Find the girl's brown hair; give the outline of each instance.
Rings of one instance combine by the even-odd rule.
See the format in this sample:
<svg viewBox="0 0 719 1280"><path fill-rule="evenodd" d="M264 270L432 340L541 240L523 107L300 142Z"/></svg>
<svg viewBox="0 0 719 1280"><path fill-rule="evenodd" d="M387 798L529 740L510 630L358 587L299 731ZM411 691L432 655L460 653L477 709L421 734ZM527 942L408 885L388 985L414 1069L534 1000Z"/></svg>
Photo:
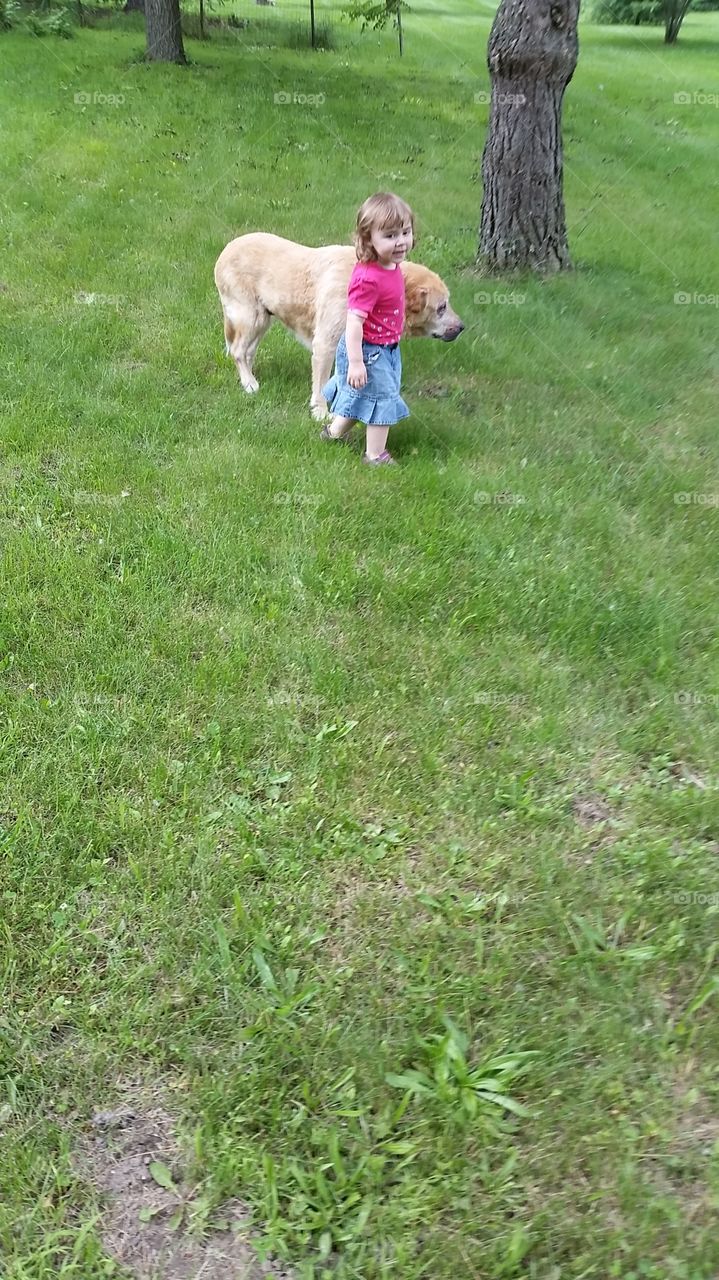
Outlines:
<svg viewBox="0 0 719 1280"><path fill-rule="evenodd" d="M394 194L379 192L369 197L358 210L354 240L358 261L369 262L377 260L377 255L371 243L371 235L373 230L384 230L411 224L412 230L413 242L415 238L415 222L413 212L406 202Z"/></svg>

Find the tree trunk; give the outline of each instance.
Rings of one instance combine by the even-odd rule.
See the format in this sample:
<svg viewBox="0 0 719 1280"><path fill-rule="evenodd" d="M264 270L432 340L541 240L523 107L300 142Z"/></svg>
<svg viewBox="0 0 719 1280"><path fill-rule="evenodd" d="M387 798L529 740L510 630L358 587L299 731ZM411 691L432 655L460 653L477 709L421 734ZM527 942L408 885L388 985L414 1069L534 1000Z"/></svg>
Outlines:
<svg viewBox="0 0 719 1280"><path fill-rule="evenodd" d="M181 63L186 63L182 37L179 0L146 0L145 6L146 18L147 58L152 60Z"/></svg>
<svg viewBox="0 0 719 1280"><path fill-rule="evenodd" d="M124 13L135 12L145 12L145 0L126 0L123 10Z"/></svg>
<svg viewBox="0 0 719 1280"><path fill-rule="evenodd" d="M664 10L665 24L665 43L672 44L676 42L682 23L692 0L665 0Z"/></svg>
<svg viewBox="0 0 719 1280"><path fill-rule="evenodd" d="M571 267L564 212L561 113L563 95L577 64L579 0L502 0L492 27L487 53L492 86L489 128L482 161L483 194L478 261L492 270L527 269L548 273Z"/></svg>

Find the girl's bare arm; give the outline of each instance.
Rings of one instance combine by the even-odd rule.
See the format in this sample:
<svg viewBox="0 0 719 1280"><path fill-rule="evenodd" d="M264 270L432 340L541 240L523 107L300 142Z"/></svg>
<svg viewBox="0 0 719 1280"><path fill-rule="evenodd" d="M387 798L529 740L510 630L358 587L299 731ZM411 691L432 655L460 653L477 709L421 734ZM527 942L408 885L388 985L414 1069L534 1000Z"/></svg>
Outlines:
<svg viewBox="0 0 719 1280"><path fill-rule="evenodd" d="M348 375L348 383L355 388L366 385L367 375L363 360L362 352L363 318L356 312L348 311L345 338L349 364Z"/></svg>

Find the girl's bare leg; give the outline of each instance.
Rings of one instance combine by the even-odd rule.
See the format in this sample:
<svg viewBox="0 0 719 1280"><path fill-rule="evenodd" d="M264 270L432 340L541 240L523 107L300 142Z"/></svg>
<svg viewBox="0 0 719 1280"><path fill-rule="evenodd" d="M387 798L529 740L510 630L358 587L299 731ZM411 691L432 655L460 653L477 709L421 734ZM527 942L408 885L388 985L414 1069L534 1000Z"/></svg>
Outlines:
<svg viewBox="0 0 719 1280"><path fill-rule="evenodd" d="M376 458L385 451L389 430L389 425L380 425L372 426L368 425L366 429L366 450L367 456L371 459Z"/></svg>
<svg viewBox="0 0 719 1280"><path fill-rule="evenodd" d="M329 426L328 431L331 436L336 439L345 435L351 428L355 424L356 420L340 416L335 416Z"/></svg>

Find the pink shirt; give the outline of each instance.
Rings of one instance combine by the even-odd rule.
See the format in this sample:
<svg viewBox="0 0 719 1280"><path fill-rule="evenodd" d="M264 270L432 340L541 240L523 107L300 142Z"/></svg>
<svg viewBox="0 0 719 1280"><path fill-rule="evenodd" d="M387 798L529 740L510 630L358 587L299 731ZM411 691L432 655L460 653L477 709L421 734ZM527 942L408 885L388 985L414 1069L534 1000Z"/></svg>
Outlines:
<svg viewBox="0 0 719 1280"><path fill-rule="evenodd" d="M378 262L358 262L353 270L348 289L348 310L356 311L364 317L363 330L363 339L368 342L383 345L399 342L404 324L405 304L404 277L398 264L393 270L384 269Z"/></svg>

